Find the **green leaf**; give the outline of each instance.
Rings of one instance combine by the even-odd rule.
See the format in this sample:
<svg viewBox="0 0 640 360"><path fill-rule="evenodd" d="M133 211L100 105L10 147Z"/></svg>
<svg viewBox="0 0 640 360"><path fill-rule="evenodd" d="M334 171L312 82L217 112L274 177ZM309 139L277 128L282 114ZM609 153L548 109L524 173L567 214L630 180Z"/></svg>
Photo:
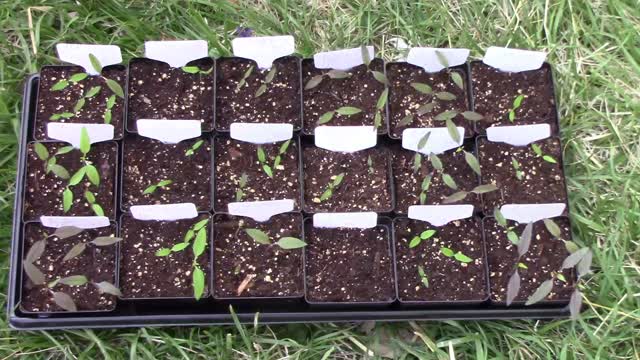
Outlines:
<svg viewBox="0 0 640 360"><path fill-rule="evenodd" d="M513 123L515 119L515 113L514 111L510 111L508 114L508 119Z"/></svg>
<svg viewBox="0 0 640 360"><path fill-rule="evenodd" d="M444 204L448 204L457 202L465 199L468 194L468 192L464 191L459 191L445 198L442 202Z"/></svg>
<svg viewBox="0 0 640 360"><path fill-rule="evenodd" d="M481 170L480 165L478 160L472 153L465 151L464 152L465 160L466 162L469 166L476 174L480 176L481 174Z"/></svg>
<svg viewBox="0 0 640 360"><path fill-rule="evenodd" d="M421 184L421 189L424 193L425 192L429 189L431 182L432 178L430 175L426 175Z"/></svg>
<svg viewBox="0 0 640 360"><path fill-rule="evenodd" d="M547 230L552 236L556 238L560 238L561 236L561 229L553 220L546 218L544 219L543 220L544 224Z"/></svg>
<svg viewBox="0 0 640 360"><path fill-rule="evenodd" d="M444 92L439 92L435 93L436 98L438 98L439 100L448 101L456 100L457 96L449 92L443 91Z"/></svg>
<svg viewBox="0 0 640 360"><path fill-rule="evenodd" d="M76 235L84 231L83 230L83 229L77 227L71 226L64 226L56 229L56 230L53 234L53 236L55 236L62 240Z"/></svg>
<svg viewBox="0 0 640 360"><path fill-rule="evenodd" d="M441 171L443 170L443 165L439 157L435 154L431 154L429 157L431 163L434 169Z"/></svg>
<svg viewBox="0 0 640 360"><path fill-rule="evenodd" d="M565 283L567 283L567 281L563 274L561 273L557 273L556 276L557 279Z"/></svg>
<svg viewBox="0 0 640 360"><path fill-rule="evenodd" d="M106 79L105 81L110 90L117 96L123 99L124 99L124 92L122 88L118 82L114 80L110 79Z"/></svg>
<svg viewBox="0 0 640 360"><path fill-rule="evenodd" d="M543 160L548 162L550 163L554 163L554 164L558 162L551 156L549 155L544 155L543 158Z"/></svg>
<svg viewBox="0 0 640 360"><path fill-rule="evenodd" d="M50 91L59 91L65 89L69 84L69 82L67 80L63 79L61 80L60 80L56 83L50 88Z"/></svg>
<svg viewBox="0 0 640 360"><path fill-rule="evenodd" d="M389 89L387 88L385 88L382 93L378 99L377 103L376 108L380 110L384 108L385 104L386 104L388 99Z"/></svg>
<svg viewBox="0 0 640 360"><path fill-rule="evenodd" d="M417 149L420 150L424 148L426 146L431 135L431 131L427 132L419 139L417 146Z"/></svg>
<svg viewBox="0 0 640 360"><path fill-rule="evenodd" d="M426 275L424 271L424 268L420 265L418 265L418 272L422 282L428 289L429 285L428 278Z"/></svg>
<svg viewBox="0 0 640 360"><path fill-rule="evenodd" d="M189 243L185 242L180 242L182 243L178 243L172 246L171 251L172 252L178 252L182 251L189 246Z"/></svg>
<svg viewBox="0 0 640 360"><path fill-rule="evenodd" d="M374 78L379 82L385 85L388 85L388 81L384 73L377 71L371 71Z"/></svg>
<svg viewBox="0 0 640 360"><path fill-rule="evenodd" d="M456 183L452 177L448 174L447 173L443 173L442 175L442 179L445 184L446 185L450 188L457 191L458 187Z"/></svg>
<svg viewBox="0 0 640 360"><path fill-rule="evenodd" d="M40 160L46 161L49 157L49 153L46 147L42 143L38 142L37 142L35 143L34 144L34 150L37 156Z"/></svg>
<svg viewBox="0 0 640 360"><path fill-rule="evenodd" d="M73 109L75 113L79 112L84 106L86 102L85 98L80 98L76 103L74 106L74 109Z"/></svg>
<svg viewBox="0 0 640 360"><path fill-rule="evenodd" d="M193 229L189 229L186 233L184 237L184 242L188 243L189 242L194 238L195 234L195 230Z"/></svg>
<svg viewBox="0 0 640 360"><path fill-rule="evenodd" d="M290 145L291 141L291 139L289 139L282 144L279 149L279 154L285 154L288 149Z"/></svg>
<svg viewBox="0 0 640 360"><path fill-rule="evenodd" d="M455 259L460 262L464 263L468 263L473 261L472 259L460 252L457 252L454 256Z"/></svg>
<svg viewBox="0 0 640 360"><path fill-rule="evenodd" d="M150 185L150 186L146 188L143 192L143 194L150 194L156 191L157 187L156 185Z"/></svg>
<svg viewBox="0 0 640 360"><path fill-rule="evenodd" d="M334 111L330 111L326 113L322 115L321 115L317 123L319 125L327 123L332 120L335 114L335 112Z"/></svg>
<svg viewBox="0 0 640 360"><path fill-rule="evenodd" d="M513 301L519 293L521 281L520 278L518 271L516 270L510 277L508 282L506 294L506 302L507 306L510 306Z"/></svg>
<svg viewBox="0 0 640 360"><path fill-rule="evenodd" d="M103 116L103 122L106 124L110 124L112 121L112 114L111 110L106 110Z"/></svg>
<svg viewBox="0 0 640 360"><path fill-rule="evenodd" d="M418 108L417 113L419 116L432 112L435 106L435 104L433 103L428 103L423 105L422 105Z"/></svg>
<svg viewBox="0 0 640 360"><path fill-rule="evenodd" d="M422 239L418 236L414 236L410 242L409 244L409 248L414 248L418 246L422 241Z"/></svg>
<svg viewBox="0 0 640 360"><path fill-rule="evenodd" d="M313 76L307 83L304 88L306 90L308 90L316 87L321 83L323 79L323 75L315 75L317 76Z"/></svg>
<svg viewBox="0 0 640 360"><path fill-rule="evenodd" d="M349 106L344 106L337 109L336 112L337 113L341 115L350 116L361 112L362 110L358 108Z"/></svg>
<svg viewBox="0 0 640 360"><path fill-rule="evenodd" d="M539 157L543 155L543 153L541 147L537 144L533 143L532 142L531 147L535 154Z"/></svg>
<svg viewBox="0 0 640 360"><path fill-rule="evenodd" d="M513 110L514 110L518 109L521 105L524 98L524 95L520 94L514 99L513 106Z"/></svg>
<svg viewBox="0 0 640 360"><path fill-rule="evenodd" d="M37 261L42 255L43 254L46 247L46 240L40 240L33 243L35 244L32 245L24 259L25 262L29 262L32 263Z"/></svg>
<svg viewBox="0 0 640 360"><path fill-rule="evenodd" d="M64 213L68 212L70 209L72 205L73 201L73 194L69 188L67 186L63 192L63 209Z"/></svg>
<svg viewBox="0 0 640 360"><path fill-rule="evenodd" d="M419 92L425 94L431 94L433 90L432 89L428 84L414 82L409 85Z"/></svg>
<svg viewBox="0 0 640 360"><path fill-rule="evenodd" d="M344 178L345 174L346 173L341 173L337 175L333 181L332 185L334 188L339 186L342 182Z"/></svg>
<svg viewBox="0 0 640 360"><path fill-rule="evenodd" d="M259 97L264 94L267 90L267 88L266 84L262 84L256 91L254 95L254 97Z"/></svg>
<svg viewBox="0 0 640 360"><path fill-rule="evenodd" d="M84 127L81 128L80 137L80 151L85 155L89 153L91 147L90 140L87 129Z"/></svg>
<svg viewBox="0 0 640 360"><path fill-rule="evenodd" d="M73 75L69 78L70 83L71 82L77 83L87 78L89 74L85 73L78 73Z"/></svg>
<svg viewBox="0 0 640 360"><path fill-rule="evenodd" d="M269 165L265 164L263 164L262 167L265 173L271 178L273 178L273 173L272 169Z"/></svg>
<svg viewBox="0 0 640 360"><path fill-rule="evenodd" d="M257 149L257 157L259 162L261 163L265 163L266 159L266 155L262 146L258 146Z"/></svg>
<svg viewBox="0 0 640 360"><path fill-rule="evenodd" d="M414 173L417 173L420 169L421 168L422 156L420 153L416 153L414 156L413 161L413 169Z"/></svg>
<svg viewBox="0 0 640 360"><path fill-rule="evenodd" d="M577 289L575 289L570 298L569 307L571 315L571 319L575 321L579 318L581 309L582 307L582 293Z"/></svg>
<svg viewBox="0 0 640 360"><path fill-rule="evenodd" d="M193 230L197 231L203 228L209 222L209 218L207 218L202 220L201 220L194 225L193 226Z"/></svg>
<svg viewBox="0 0 640 360"><path fill-rule="evenodd" d="M345 71L333 69L326 73L327 76L332 79L342 79L347 78L351 76L351 74Z"/></svg>
<svg viewBox="0 0 640 360"><path fill-rule="evenodd" d="M325 201L329 199L332 196L333 192L331 188L330 188L326 190L321 194L320 199L321 201Z"/></svg>
<svg viewBox="0 0 640 360"><path fill-rule="evenodd" d="M440 250L440 251L444 256L448 257L452 257L454 256L454 252L450 248L444 247L443 246Z"/></svg>
<svg viewBox="0 0 640 360"><path fill-rule="evenodd" d="M192 278L194 292L194 296L196 300L199 300L202 296L204 292L205 282L205 276L203 271L196 265L197 266L194 266Z"/></svg>
<svg viewBox="0 0 640 360"><path fill-rule="evenodd" d="M464 85L462 77L458 72L452 71L450 74L450 76L455 85L462 90L464 90Z"/></svg>
<svg viewBox="0 0 640 360"><path fill-rule="evenodd" d="M517 234L513 231L508 231L507 233L507 237L512 244L516 245L518 244L520 239L519 238Z"/></svg>
<svg viewBox="0 0 640 360"><path fill-rule="evenodd" d="M438 61L444 68L448 68L449 66L449 64L447 58L441 51L437 50L435 50L435 53Z"/></svg>
<svg viewBox="0 0 640 360"><path fill-rule="evenodd" d="M52 294L54 302L56 305L64 310L71 312L75 312L77 311L77 307L74 302L72 298L67 294L62 292L53 292Z"/></svg>
<svg viewBox="0 0 640 360"><path fill-rule="evenodd" d="M168 256L170 253L171 255L171 249L166 248L162 248L158 250L157 250L155 254L155 256L161 257Z"/></svg>
<svg viewBox="0 0 640 360"><path fill-rule="evenodd" d="M528 269L528 266L525 264L521 262L518 262L517 267L518 265L518 268L524 269Z"/></svg>
<svg viewBox="0 0 640 360"><path fill-rule="evenodd" d="M420 235L420 237L422 240L426 240L430 238L436 234L436 230L431 229L423 231Z"/></svg>
<svg viewBox="0 0 640 360"><path fill-rule="evenodd" d="M165 187L173 183L173 181L168 179L164 179L164 180L159 181L157 185L159 187Z"/></svg>
<svg viewBox="0 0 640 360"><path fill-rule="evenodd" d="M371 60L369 52L367 46L363 45L361 47L361 54L363 63L368 67L370 64Z"/></svg>
<svg viewBox="0 0 640 360"><path fill-rule="evenodd" d="M465 111L460 114L467 120L472 121L479 121L484 119L484 116L476 112L470 111Z"/></svg>
<svg viewBox="0 0 640 360"><path fill-rule="evenodd" d="M267 83L267 84L272 82L277 72L277 68L274 63L269 71L266 76L264 82Z"/></svg>
<svg viewBox="0 0 640 360"><path fill-rule="evenodd" d="M271 242L268 235L263 231L258 229L252 228L247 228L249 229L245 229L245 232L255 241L261 244L270 244Z"/></svg>
<svg viewBox="0 0 640 360"><path fill-rule="evenodd" d="M80 183L84 177L86 173L86 167L82 167L75 173L73 175L70 179L69 182L69 186L74 186Z"/></svg>
<svg viewBox="0 0 640 360"><path fill-rule="evenodd" d="M566 250L570 253L572 253L576 252L579 248L578 246L575 242L571 241L566 241L564 242Z"/></svg>
<svg viewBox="0 0 640 360"><path fill-rule="evenodd" d="M58 115L63 118L68 119L74 116L74 113L68 112L64 112Z"/></svg>
<svg viewBox="0 0 640 360"><path fill-rule="evenodd" d="M461 138L457 128L456 126L451 119L446 119L445 122L449 135L454 142L459 143L461 142Z"/></svg>
<svg viewBox="0 0 640 360"><path fill-rule="evenodd" d="M119 242L123 240L124 239L120 237L110 236L99 236L92 240L91 243L97 246L109 246Z"/></svg>
<svg viewBox="0 0 640 360"><path fill-rule="evenodd" d="M102 208L99 204L91 204L91 207L94 212L95 215L98 216L104 216L104 212Z"/></svg>
<svg viewBox="0 0 640 360"><path fill-rule="evenodd" d="M102 66L99 60L98 60L96 56L91 53L89 53L89 59L92 66L97 73L101 73L102 71Z"/></svg>
<svg viewBox="0 0 640 360"><path fill-rule="evenodd" d="M48 166L48 169L52 172L58 177L62 179L69 179L70 175L68 171L62 166L57 164L52 164ZM56 158L51 158L54 159Z"/></svg>
<svg viewBox="0 0 640 360"><path fill-rule="evenodd" d="M207 229L205 228L201 228L201 229L197 231L196 237L192 247L194 255L194 258L197 258L204 253L207 243Z"/></svg>
<svg viewBox="0 0 640 360"><path fill-rule="evenodd" d="M239 182L239 186L240 188L244 188L247 184L248 180L248 176L244 171L240 177Z"/></svg>
<svg viewBox="0 0 640 360"><path fill-rule="evenodd" d="M492 184L485 184L477 186L475 188L470 191L476 194L482 194L490 192L495 191L498 189L496 185Z"/></svg>
<svg viewBox="0 0 640 360"><path fill-rule="evenodd" d="M73 146L65 146L60 148L56 151L55 155L62 155L70 152L75 149L74 148Z"/></svg>
<svg viewBox="0 0 640 360"><path fill-rule="evenodd" d="M494 208L493 214L496 221L501 227L507 227L507 221L506 219L497 206L496 208Z"/></svg>
<svg viewBox="0 0 640 360"><path fill-rule="evenodd" d="M303 241L297 238L293 237L281 237L276 244L281 248L286 250L293 249L301 248L306 246L307 244Z"/></svg>
<svg viewBox="0 0 640 360"><path fill-rule="evenodd" d="M529 306L545 299L549 294L552 290L553 286L553 280L549 279L549 280L544 281L528 299L525 303L525 306Z"/></svg>
<svg viewBox="0 0 640 360"><path fill-rule="evenodd" d="M419 201L421 205L424 205L426 203L426 199L427 195L424 191L420 193L419 197Z"/></svg>
<svg viewBox="0 0 640 360"><path fill-rule="evenodd" d="M578 264L586 254L590 251L588 247L584 247L572 253L564 260L562 265L562 269L567 269L572 268Z"/></svg>
<svg viewBox="0 0 640 360"><path fill-rule="evenodd" d="M95 166L88 164L90 165L85 165L86 170L86 174L88 178L91 183L97 186L99 186L100 182L100 178L97 170Z"/></svg>
<svg viewBox="0 0 640 360"><path fill-rule="evenodd" d="M397 126L400 127L404 127L409 125L413 122L414 118L414 116L412 115L408 115L404 117L399 121Z"/></svg>
<svg viewBox="0 0 640 360"><path fill-rule="evenodd" d="M593 257L593 253L590 249L582 258L577 265L576 268L577 273L579 278L581 278L591 272L591 266Z"/></svg>
<svg viewBox="0 0 640 360"><path fill-rule="evenodd" d="M93 86L85 93L84 97L87 98L91 98L98 94L100 92L101 88L101 86Z"/></svg>
<svg viewBox="0 0 640 360"><path fill-rule="evenodd" d="M27 276L31 281L34 285L43 285L46 281L45 275L31 262L23 262L23 268Z"/></svg>
<svg viewBox="0 0 640 360"><path fill-rule="evenodd" d="M182 69L181 70L187 73L191 74L195 74L199 73L200 69L196 66L184 66L180 68Z"/></svg>
<svg viewBox="0 0 640 360"><path fill-rule="evenodd" d="M120 290L112 284L106 281L101 281L103 282L94 283L94 284L100 293L104 294L108 294L120 297L122 297L122 294Z"/></svg>
<svg viewBox="0 0 640 360"><path fill-rule="evenodd" d="M444 121L449 119L453 119L458 113L455 111L452 110L448 110L438 114L434 117L434 120L439 121Z"/></svg>
<svg viewBox="0 0 640 360"><path fill-rule="evenodd" d="M85 285L88 281L88 279L83 275L75 275L71 276L65 277L59 280L59 283L70 286L80 286Z"/></svg>
<svg viewBox="0 0 640 360"><path fill-rule="evenodd" d="M374 117L374 126L376 129L380 127L382 124L382 117L380 113L378 112L377 111Z"/></svg>
<svg viewBox="0 0 640 360"><path fill-rule="evenodd" d="M82 254L86 248L86 244L81 242L73 246L62 259L63 262L70 260Z"/></svg>
<svg viewBox="0 0 640 360"><path fill-rule="evenodd" d="M114 106L116 102L116 97L115 95L111 95L107 100L107 101L106 105L107 109L112 109Z"/></svg>

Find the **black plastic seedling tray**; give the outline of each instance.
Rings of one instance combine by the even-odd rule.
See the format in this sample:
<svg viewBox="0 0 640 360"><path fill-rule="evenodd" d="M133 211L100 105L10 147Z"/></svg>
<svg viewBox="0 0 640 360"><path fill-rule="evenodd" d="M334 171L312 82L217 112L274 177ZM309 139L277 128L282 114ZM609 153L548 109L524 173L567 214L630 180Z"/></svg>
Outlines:
<svg viewBox="0 0 640 360"><path fill-rule="evenodd" d="M129 299L119 299L114 311L109 312L79 313L29 314L21 311L19 302L22 280L22 262L24 223L22 219L22 196L25 185L27 143L33 140L33 132L39 75L35 74L27 79L24 88L17 167L17 176L11 248L7 309L10 326L16 329L29 330L93 328L115 328L149 326L231 325L234 321L228 305L232 305L240 323L252 323L259 312L258 321L267 324L322 322L347 322L373 320L378 321L522 319L530 318L543 319L566 317L570 314L566 304L544 304L527 307L521 306L506 307L493 305L487 301L474 304L427 304L408 308L396 300L375 308L353 306L347 303L327 308L312 306L302 298L279 302L242 299L224 299L216 300L210 296L199 301L191 299L178 300L160 299L133 300ZM116 219L120 219L123 211L117 206ZM122 147L121 140L118 140L121 154Z"/></svg>

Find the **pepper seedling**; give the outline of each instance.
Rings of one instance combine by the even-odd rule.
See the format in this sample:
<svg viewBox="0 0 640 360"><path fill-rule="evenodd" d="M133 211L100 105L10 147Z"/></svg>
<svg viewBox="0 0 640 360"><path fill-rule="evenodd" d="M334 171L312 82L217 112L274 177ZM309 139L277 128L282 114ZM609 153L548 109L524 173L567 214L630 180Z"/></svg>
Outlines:
<svg viewBox="0 0 640 360"><path fill-rule="evenodd" d="M339 187L343 180L345 175L345 173L341 173L337 175L335 175L330 178L331 180L327 186L326 190L323 192L319 198L314 198L313 201L317 203L321 203L323 201L330 199L334 192Z"/></svg>
<svg viewBox="0 0 640 360"><path fill-rule="evenodd" d="M325 124L329 122L333 119L336 114L344 116L351 116L362 112L362 110L356 107L350 106L344 106L332 111L327 112L320 116L317 122L317 125Z"/></svg>
<svg viewBox="0 0 640 360"><path fill-rule="evenodd" d="M41 142L35 142L34 145L34 150L37 157L46 163L44 167L45 173L53 172L55 175L64 180L69 179L70 175L67 169L57 163L57 159L56 156L62 155L70 152L74 150L73 146L66 146L62 147L56 151L53 155L49 154L47 149Z"/></svg>
<svg viewBox="0 0 640 360"><path fill-rule="evenodd" d="M204 142L205 141L201 139L196 142L188 149L185 152L185 156L189 157L190 156L194 155L197 150L201 147Z"/></svg>
<svg viewBox="0 0 640 360"><path fill-rule="evenodd" d="M260 244L267 245L278 245L281 249L288 250L295 249L305 247L307 244L303 241L297 238L293 237L281 237L277 242L273 243L272 242L267 233L259 229L252 228L244 229L245 233L250 237L256 242Z"/></svg>
<svg viewBox="0 0 640 360"><path fill-rule="evenodd" d="M257 159L263 170L270 178L273 178L274 172L273 174L274 169L283 170L284 168L281 164L282 157L287 151L291 143L291 139L289 139L280 146L278 150L278 154L274 157L273 166L267 165L267 157L263 147L260 145L258 145L257 150Z"/></svg>
<svg viewBox="0 0 640 360"><path fill-rule="evenodd" d="M332 69L326 73L314 76L309 80L305 86L304 90L309 90L314 88L321 84L324 78L337 79L345 79L351 77L351 73L345 71Z"/></svg>
<svg viewBox="0 0 640 360"><path fill-rule="evenodd" d="M95 246L99 247L108 246L112 245L123 240L123 239L119 237L109 236L101 236L96 238L89 242L80 242L73 246L62 259L62 263L68 261L82 254L88 246Z"/></svg>
<svg viewBox="0 0 640 360"><path fill-rule="evenodd" d="M421 281L427 289L429 287L429 283L427 275L425 273L423 266L419 265L418 266L418 273L420 277Z"/></svg>
<svg viewBox="0 0 640 360"><path fill-rule="evenodd" d="M436 230L430 229L423 231L420 234L413 237L409 244L409 248L413 248L419 246L423 240L426 240L432 237L436 234Z"/></svg>
<svg viewBox="0 0 640 360"><path fill-rule="evenodd" d="M473 261L474 260L470 258L461 252L459 251L455 252L451 249L447 247L441 247L440 249L440 253L447 257L452 258L461 263L468 263Z"/></svg>
<svg viewBox="0 0 640 360"><path fill-rule="evenodd" d="M168 187L169 185L173 183L173 181L168 179L164 179L155 184L153 184L147 187L143 192L143 194L150 194L154 193L157 189L164 189Z"/></svg>
<svg viewBox="0 0 640 360"><path fill-rule="evenodd" d="M254 65L251 65L245 72L242 77L238 82L236 86L235 93L239 93L243 86L245 86L248 79L251 75L255 67Z"/></svg>
<svg viewBox="0 0 640 360"><path fill-rule="evenodd" d="M235 197L235 201L238 202L242 201L245 195L244 188L246 187L248 180L248 176L246 173L242 173L238 181L238 189L236 190Z"/></svg>
<svg viewBox="0 0 640 360"><path fill-rule="evenodd" d="M212 67L207 70L202 70L197 66L184 66L180 68L182 69L181 70L186 73L193 74L207 75L211 73L213 71L213 67Z"/></svg>
<svg viewBox="0 0 640 360"><path fill-rule="evenodd" d="M359 48L361 48L361 52L363 63L367 68L367 69L373 76L377 81L385 85L388 85L389 83L384 73L377 71L371 69L370 66L372 60L369 55L368 48L364 45L363 45Z"/></svg>
<svg viewBox="0 0 640 360"><path fill-rule="evenodd" d="M536 157L542 157L543 160L547 162L556 164L557 163L556 159L551 156L547 154L544 154L540 146L534 143L535 144L531 144L531 147L533 151L536 155Z"/></svg>
<svg viewBox="0 0 640 360"><path fill-rule="evenodd" d="M514 158L512 157L511 163L513 168L515 171L515 175L518 180L522 180L524 177L524 171L522 171L520 163Z"/></svg>
<svg viewBox="0 0 640 360"><path fill-rule="evenodd" d="M267 87L273 80L277 72L277 69L275 64L273 64L270 70L265 77L260 86L256 91L254 97L258 97L262 95L267 91Z"/></svg>
<svg viewBox="0 0 640 360"><path fill-rule="evenodd" d="M514 98L512 105L513 106L509 109L508 116L509 121L513 123L515 121L516 117L516 110L521 107L522 101L523 101L525 97L522 93Z"/></svg>

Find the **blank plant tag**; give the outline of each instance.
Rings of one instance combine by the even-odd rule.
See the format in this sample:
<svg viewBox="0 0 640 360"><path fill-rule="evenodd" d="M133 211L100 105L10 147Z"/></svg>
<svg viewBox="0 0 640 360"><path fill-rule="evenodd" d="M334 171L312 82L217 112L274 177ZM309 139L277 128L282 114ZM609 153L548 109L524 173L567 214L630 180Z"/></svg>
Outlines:
<svg viewBox="0 0 640 360"><path fill-rule="evenodd" d="M60 43L55 46L60 60L77 65L82 66L89 75L99 75L99 70L94 68L90 60L89 54L95 55L102 67L110 65L122 63L121 49L115 45L78 44Z"/></svg>
<svg viewBox="0 0 640 360"><path fill-rule="evenodd" d="M171 120L149 119L141 119L136 121L137 130L139 135L161 141L164 143L174 144L184 140L200 136L201 134L201 124L200 120Z"/></svg>
<svg viewBox="0 0 640 360"><path fill-rule="evenodd" d="M41 216L40 219L41 224L46 227L57 228L68 226L72 226L83 229L91 229L109 226L110 222L108 218L104 216Z"/></svg>
<svg viewBox="0 0 640 360"><path fill-rule="evenodd" d="M131 213L134 218L138 220L152 220L173 221L183 219L189 219L197 217L198 213L196 207L193 203L178 203L176 204L154 205L137 205L130 208Z"/></svg>
<svg viewBox="0 0 640 360"><path fill-rule="evenodd" d="M174 68L181 67L191 61L203 58L208 56L208 43L204 40L187 40L185 41L149 41L145 42L145 57L151 59L165 62Z"/></svg>
<svg viewBox="0 0 640 360"><path fill-rule="evenodd" d="M547 138L551 135L550 124L533 124L531 125L503 126L495 126L487 128L487 140L494 142L503 142L515 146L525 146L533 142Z"/></svg>
<svg viewBox="0 0 640 360"><path fill-rule="evenodd" d="M466 62L469 55L470 50L462 48L438 48L420 47L410 48L407 58L407 62L414 65L422 67L426 72L437 72L442 70L445 68L438 57L437 52L446 58L448 66L451 67L463 64Z"/></svg>
<svg viewBox="0 0 640 360"><path fill-rule="evenodd" d="M503 71L510 72L519 72L539 69L545 61L547 54L544 52L527 50L498 47L489 47L487 50L483 59L483 63Z"/></svg>
<svg viewBox="0 0 640 360"><path fill-rule="evenodd" d="M263 222L268 220L273 216L282 213L293 211L294 207L294 200L288 199L282 199L284 200L262 201L240 202L233 202L228 204L228 212L232 215L249 217L259 222Z"/></svg>
<svg viewBox="0 0 640 360"><path fill-rule="evenodd" d="M408 217L412 219L428 222L434 226L442 226L452 221L469 218L473 215L474 205L414 205L409 207L408 212Z"/></svg>
<svg viewBox="0 0 640 360"><path fill-rule="evenodd" d="M293 124L278 124L256 123L232 123L230 127L230 134L231 138L242 141L258 144L264 144L283 141L293 138Z"/></svg>
<svg viewBox="0 0 640 360"><path fill-rule="evenodd" d="M319 69L327 69L348 70L364 63L362 56L362 49L359 47L355 48L347 49L325 52L321 52L314 55L314 66ZM366 46L369 55L369 59L374 59L374 50L373 46Z"/></svg>
<svg viewBox="0 0 640 360"><path fill-rule="evenodd" d="M50 138L70 143L74 148L79 148L80 142L81 129L86 128L91 144L114 139L114 127L110 124L91 124L69 123L49 122L47 125L47 136Z"/></svg>
<svg viewBox="0 0 640 360"><path fill-rule="evenodd" d="M253 37L240 37L232 40L232 45L234 56L255 60L260 69L266 69L270 68L275 60L284 56L291 55L295 50L295 41L293 36L287 35L283 36Z"/></svg>
<svg viewBox="0 0 640 360"><path fill-rule="evenodd" d="M535 222L543 219L556 217L562 215L567 205L563 203L548 203L546 204L507 204L502 206L500 210L504 217L507 219L523 223Z"/></svg>
<svg viewBox="0 0 640 360"><path fill-rule="evenodd" d="M314 132L315 146L328 150L339 152L353 152L362 150L373 147L377 144L377 133L375 127L371 126L320 126L315 128Z"/></svg>
<svg viewBox="0 0 640 360"><path fill-rule="evenodd" d="M439 154L458 147L462 145L464 138L465 129L462 127L456 127L458 132L460 141L457 142L453 140L446 127L440 127L436 128L408 128L403 131L402 136L402 147L408 150L416 151L425 154ZM427 133L430 133L429 137L424 147L419 149L418 146Z"/></svg>
<svg viewBox="0 0 640 360"><path fill-rule="evenodd" d="M377 225L377 213L373 212L355 212L353 213L318 213L313 215L313 226L317 228L358 228L363 229L372 228Z"/></svg>

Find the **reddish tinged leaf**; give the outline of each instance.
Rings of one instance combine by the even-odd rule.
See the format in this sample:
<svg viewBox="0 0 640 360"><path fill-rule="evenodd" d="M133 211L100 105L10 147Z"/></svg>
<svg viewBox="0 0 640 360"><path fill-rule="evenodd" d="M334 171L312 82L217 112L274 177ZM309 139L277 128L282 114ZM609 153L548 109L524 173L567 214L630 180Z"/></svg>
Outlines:
<svg viewBox="0 0 640 360"><path fill-rule="evenodd" d="M56 305L57 305L61 308L67 311L74 312L78 311L75 303L71 297L67 294L62 292L54 292L53 295L53 299Z"/></svg>
<svg viewBox="0 0 640 360"><path fill-rule="evenodd" d="M46 240L39 240L34 243L29 250L24 260L26 262L33 263L37 261L42 255L44 252L46 245Z"/></svg>
<svg viewBox="0 0 640 360"><path fill-rule="evenodd" d="M517 270L510 276L507 286L506 299L506 306L510 306L513 301L517 296L519 292L520 288L520 283L521 283L519 274Z"/></svg>
<svg viewBox="0 0 640 360"><path fill-rule="evenodd" d="M44 284L46 280L44 274L34 265L30 262L23 262L23 268L26 274L31 281L34 285L42 285Z"/></svg>

